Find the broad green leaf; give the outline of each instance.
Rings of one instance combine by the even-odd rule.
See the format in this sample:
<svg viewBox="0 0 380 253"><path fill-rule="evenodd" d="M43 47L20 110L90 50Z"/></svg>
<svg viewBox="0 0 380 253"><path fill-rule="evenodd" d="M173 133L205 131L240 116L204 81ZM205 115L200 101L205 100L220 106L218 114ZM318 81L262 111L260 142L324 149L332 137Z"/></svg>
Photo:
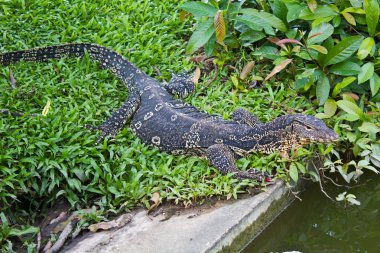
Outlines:
<svg viewBox="0 0 380 253"><path fill-rule="evenodd" d="M273 29L267 22L263 22L263 20L254 16L246 15L242 15L237 17L236 16L235 20L241 22L246 25L253 30L257 31L261 31L264 29L267 34L271 35L275 35L275 33Z"/></svg>
<svg viewBox="0 0 380 253"><path fill-rule="evenodd" d="M199 23L198 26L190 38L186 49L187 53L191 53L195 51L206 43L211 37L214 33L215 32L214 27L214 23L212 19L210 19L202 23Z"/></svg>
<svg viewBox="0 0 380 253"><path fill-rule="evenodd" d="M324 105L324 113L330 117L334 115L337 109L337 105L335 100L331 99L327 99L327 100Z"/></svg>
<svg viewBox="0 0 380 253"><path fill-rule="evenodd" d="M346 112L353 115L358 116L356 117L361 118L363 117L363 113L362 111L356 104L349 101L343 100L338 100L337 103L338 107L345 111Z"/></svg>
<svg viewBox="0 0 380 253"><path fill-rule="evenodd" d="M338 63L343 61L349 57L359 48L360 44L363 39L363 37L359 35L355 36L353 36L344 38L344 39L332 48L331 49L324 59L323 64L322 64L324 67L330 65Z"/></svg>
<svg viewBox="0 0 380 253"><path fill-rule="evenodd" d="M255 9L252 9L249 8L242 10L242 13L247 15L257 17L260 21L260 23L264 23L264 22L273 27L283 32L285 32L289 29L287 27L283 22L283 21L272 14L262 11L260 11L260 12Z"/></svg>
<svg viewBox="0 0 380 253"><path fill-rule="evenodd" d="M322 72L321 72L322 74L317 81L316 90L316 96L319 101L319 105L323 105L327 99L330 91L330 84L329 80L326 75Z"/></svg>
<svg viewBox="0 0 380 253"><path fill-rule="evenodd" d="M266 37L265 33L258 31L250 30L248 30L244 32L240 35L240 40L242 41L244 46L251 46L252 43L262 39Z"/></svg>
<svg viewBox="0 0 380 253"><path fill-rule="evenodd" d="M305 9L304 11L299 14L300 15L300 19L308 20L312 20L324 18L331 18L330 20L335 16L339 15L338 14L334 9L329 6L325 5L321 5L317 7L314 13L309 10L310 9Z"/></svg>
<svg viewBox="0 0 380 253"><path fill-rule="evenodd" d="M351 76L349 77L344 78L341 82L337 83L334 88L332 93L332 97L335 97L341 90L342 89L350 84L357 79L356 78L356 77Z"/></svg>
<svg viewBox="0 0 380 253"><path fill-rule="evenodd" d="M314 13L318 6L317 1L315 0L307 0L307 4L310 10L310 11Z"/></svg>
<svg viewBox="0 0 380 253"><path fill-rule="evenodd" d="M322 23L317 26L313 27L308 36L307 43L310 44L314 44L322 42L328 38L332 35L334 31L334 27L331 24L327 23Z"/></svg>
<svg viewBox="0 0 380 253"><path fill-rule="evenodd" d="M294 20L299 19L299 16L302 11L307 8L309 8L303 3L299 2L289 1L290 2L285 2L285 4L288 10L287 17L287 21L290 22Z"/></svg>
<svg viewBox="0 0 380 253"><path fill-rule="evenodd" d="M366 58L371 51L373 46L374 46L375 42L373 38L371 37L366 37L361 43L358 50L357 55L360 60Z"/></svg>
<svg viewBox="0 0 380 253"><path fill-rule="evenodd" d="M370 87L372 96L375 96L379 90L380 88L380 78L377 73L374 73L372 77L370 79Z"/></svg>
<svg viewBox="0 0 380 253"><path fill-rule="evenodd" d="M188 12L192 14L196 17L201 17L205 16L210 17L214 17L216 13L218 10L214 7L212 5L201 2L187 2L181 6L181 8Z"/></svg>
<svg viewBox="0 0 380 253"><path fill-rule="evenodd" d="M357 8L361 8L362 6L362 0L350 0L350 4L351 2L352 7Z"/></svg>
<svg viewBox="0 0 380 253"><path fill-rule="evenodd" d="M337 119L340 120L345 120L351 122L352 122L356 121L360 119L360 117L354 114L352 114L346 113L348 114L344 114L338 117Z"/></svg>
<svg viewBox="0 0 380 253"><path fill-rule="evenodd" d="M364 9L366 13L366 21L369 35L373 37L376 33L376 28L378 24L379 20L380 9L379 8L379 4L377 0L364 0Z"/></svg>
<svg viewBox="0 0 380 253"><path fill-rule="evenodd" d="M365 121L358 129L362 132L372 133L376 133L380 132L380 127L374 124L375 123L367 122Z"/></svg>
<svg viewBox="0 0 380 253"><path fill-rule="evenodd" d="M364 10L360 8L349 7L345 9L340 13L346 13L346 12L358 14L365 14L365 11Z"/></svg>
<svg viewBox="0 0 380 253"><path fill-rule="evenodd" d="M360 73L361 71L360 65L356 63L349 61L345 61L337 64L335 64L330 68L330 72L336 74L336 75L347 76L356 75Z"/></svg>
<svg viewBox="0 0 380 253"><path fill-rule="evenodd" d="M372 62L368 62L361 67L361 71L358 76L358 83L360 84L365 82L370 79L373 75L374 71L374 64Z"/></svg>
<svg viewBox="0 0 380 253"><path fill-rule="evenodd" d="M288 10L284 2L280 1L270 1L271 8L274 15L279 18L285 23L287 22L287 16Z"/></svg>
<svg viewBox="0 0 380 253"><path fill-rule="evenodd" d="M353 15L347 12L343 12L342 14L346 21L350 24L354 26L356 26L356 22L355 19Z"/></svg>
<svg viewBox="0 0 380 253"><path fill-rule="evenodd" d="M318 45L309 45L308 47L317 51L320 53L325 54L329 53L328 52L326 48L322 46Z"/></svg>
<svg viewBox="0 0 380 253"><path fill-rule="evenodd" d="M292 163L290 165L289 171L289 175L294 182L298 182L298 170L296 164Z"/></svg>

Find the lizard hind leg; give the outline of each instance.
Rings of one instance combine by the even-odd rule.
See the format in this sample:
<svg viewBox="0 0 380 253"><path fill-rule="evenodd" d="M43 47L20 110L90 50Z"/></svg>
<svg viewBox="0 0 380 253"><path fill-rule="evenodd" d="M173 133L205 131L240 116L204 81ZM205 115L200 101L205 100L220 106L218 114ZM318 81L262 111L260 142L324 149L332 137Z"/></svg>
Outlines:
<svg viewBox="0 0 380 253"><path fill-rule="evenodd" d="M128 98L119 109L118 109L102 124L100 126L86 125L87 128L93 130L97 130L101 131L101 133L95 144L99 144L105 137L115 136L125 124L133 115L139 107L141 99L139 95L135 91L129 95Z"/></svg>
<svg viewBox="0 0 380 253"><path fill-rule="evenodd" d="M179 97L180 98L185 98L195 90L195 85L191 78L188 74L184 73L179 73L177 74L173 74L171 80L164 86L167 91L173 95L175 95Z"/></svg>
<svg viewBox="0 0 380 253"><path fill-rule="evenodd" d="M223 144L214 144L207 149L207 157L214 166L223 174L234 173L233 177L234 177L240 180L247 179L252 179L256 181L262 181L266 177L262 173L254 170L246 171L242 171L238 170L235 164L235 160L233 151L227 146Z"/></svg>

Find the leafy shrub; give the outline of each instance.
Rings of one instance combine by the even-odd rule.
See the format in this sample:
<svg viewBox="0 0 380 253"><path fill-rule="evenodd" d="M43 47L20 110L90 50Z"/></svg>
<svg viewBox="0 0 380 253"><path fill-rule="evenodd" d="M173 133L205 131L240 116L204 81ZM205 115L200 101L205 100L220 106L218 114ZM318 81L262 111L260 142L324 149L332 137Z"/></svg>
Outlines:
<svg viewBox="0 0 380 253"><path fill-rule="evenodd" d="M188 2L182 5L183 10L193 15L197 22L195 29L187 45L187 53L193 53L202 47L206 55L222 55L237 48L246 47L251 57L256 60L258 65L268 64L269 59L275 64L270 73L250 77L256 80L262 80L266 83L277 74L277 79L292 80L290 86L312 99L317 109L317 117L336 123L334 129L341 135L340 142L335 148L337 152L329 147L326 154L330 152L324 168L334 171L339 171L347 182L360 176L365 169L379 173L375 167L380 167L380 146L378 138L380 130L379 120L380 102L380 81L379 72L380 68L379 19L380 9L378 0L322 1L311 0L305 1L284 0L274 1L246 1L234 2L225 0L219 1L210 0L206 3L198 1ZM292 166L293 176L297 170Z"/></svg>

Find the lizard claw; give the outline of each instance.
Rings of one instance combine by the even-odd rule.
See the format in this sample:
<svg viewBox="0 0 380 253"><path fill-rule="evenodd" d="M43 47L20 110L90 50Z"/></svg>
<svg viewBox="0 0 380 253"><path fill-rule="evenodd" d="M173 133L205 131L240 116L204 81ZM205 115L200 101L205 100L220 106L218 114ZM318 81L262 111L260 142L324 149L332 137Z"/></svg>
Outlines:
<svg viewBox="0 0 380 253"><path fill-rule="evenodd" d="M244 178L252 179L256 181L260 182L264 180L266 182L271 182L271 180L270 175L266 172L263 173L263 172L254 168L252 168L245 172L241 172L236 176L240 179L246 179Z"/></svg>
<svg viewBox="0 0 380 253"><path fill-rule="evenodd" d="M101 133L96 142L95 141L95 145L97 145L105 138L113 137L116 133L105 126L103 125L98 126L94 125L85 125L86 128L92 130L101 131Z"/></svg>

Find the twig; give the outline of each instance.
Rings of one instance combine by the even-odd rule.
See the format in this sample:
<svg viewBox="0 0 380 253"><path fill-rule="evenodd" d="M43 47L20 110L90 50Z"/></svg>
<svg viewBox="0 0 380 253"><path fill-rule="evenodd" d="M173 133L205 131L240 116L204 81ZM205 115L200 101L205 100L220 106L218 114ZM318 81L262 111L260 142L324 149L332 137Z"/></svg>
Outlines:
<svg viewBox="0 0 380 253"><path fill-rule="evenodd" d="M311 161L319 176L319 183L321 192L332 201L335 202L335 200L328 195L324 190L322 183L322 179L321 174L319 170L315 165L313 161L311 159Z"/></svg>
<svg viewBox="0 0 380 253"><path fill-rule="evenodd" d="M157 75L158 76L162 76L162 74L157 66L153 66L154 69Z"/></svg>
<svg viewBox="0 0 380 253"><path fill-rule="evenodd" d="M210 84L216 80L218 72L218 67L217 65L213 65L215 66L214 71L215 69L215 73L212 78L212 79L207 82L206 85L203 86L201 90L203 92Z"/></svg>
<svg viewBox="0 0 380 253"><path fill-rule="evenodd" d="M54 245L47 251L45 252L50 253L54 253L59 251L62 247L66 241L69 235L72 231L73 230L75 225L78 221L78 219L74 219L68 223L60 235L58 239Z"/></svg>

